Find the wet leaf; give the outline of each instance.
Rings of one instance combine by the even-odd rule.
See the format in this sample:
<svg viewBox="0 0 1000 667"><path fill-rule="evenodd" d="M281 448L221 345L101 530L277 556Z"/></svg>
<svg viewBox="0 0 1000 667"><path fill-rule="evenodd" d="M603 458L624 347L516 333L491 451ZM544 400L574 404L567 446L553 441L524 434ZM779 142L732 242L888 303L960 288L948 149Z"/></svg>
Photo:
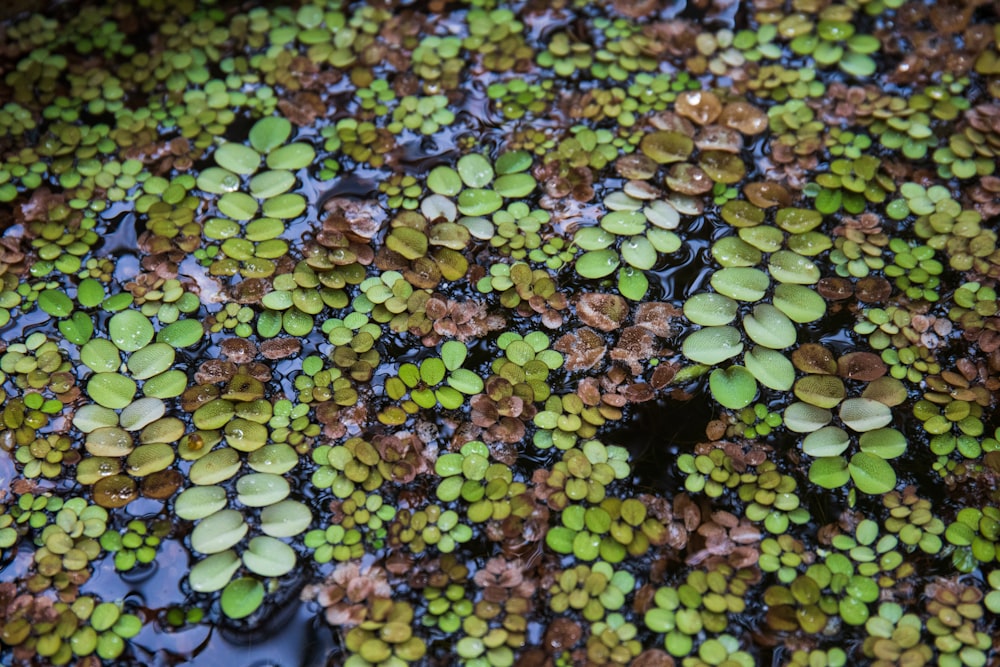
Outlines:
<svg viewBox="0 0 1000 667"><path fill-rule="evenodd" d="M462 188L462 180L458 173L450 167L444 166L437 166L429 174L427 180L428 188L434 193L446 196L453 196L458 195Z"/></svg>
<svg viewBox="0 0 1000 667"><path fill-rule="evenodd" d="M726 369L716 369L710 374L709 385L713 398L725 407L736 410L747 406L753 401L757 394L757 384L752 374L745 368L741 366L732 366Z"/></svg>
<svg viewBox="0 0 1000 667"><path fill-rule="evenodd" d="M784 354L775 350L760 346L756 346L745 354L744 360L746 367L761 384L777 391L788 391L792 387L795 376L795 371L794 367Z"/></svg>
<svg viewBox="0 0 1000 667"><path fill-rule="evenodd" d="M794 432L801 433L811 433L820 429L829 423L832 419L832 414L829 410L802 402L794 402L786 408L783 415L783 420L785 427Z"/></svg>
<svg viewBox="0 0 1000 667"><path fill-rule="evenodd" d="M230 582L223 590L220 600L222 612L229 618L238 620L247 617L259 608L263 601L265 593L263 585L256 578L244 577Z"/></svg>
<svg viewBox="0 0 1000 667"><path fill-rule="evenodd" d="M154 332L153 326L149 319L140 312L132 310L125 310L112 316L108 323L108 330L111 339L118 348L127 352L133 352L140 349L150 343L153 338Z"/></svg>
<svg viewBox="0 0 1000 667"><path fill-rule="evenodd" d="M619 269L618 284L618 288L621 295L630 300L635 301L641 301L645 296L648 290L649 282L644 272L632 266L626 266Z"/></svg>
<svg viewBox="0 0 1000 667"><path fill-rule="evenodd" d="M866 452L886 460L898 457L905 452L907 444L905 436L899 431L893 428L881 428L863 433L859 440L859 446L862 452Z"/></svg>
<svg viewBox="0 0 1000 667"><path fill-rule="evenodd" d="M457 171L465 185L470 188L479 189L484 188L492 182L495 174L492 166L487 158L477 153L470 153L460 158L457 164Z"/></svg>
<svg viewBox="0 0 1000 667"><path fill-rule="evenodd" d="M778 350L789 347L795 343L797 332L791 320L775 307L767 303L755 306L752 312L743 318L743 327L748 337L755 342L765 347Z"/></svg>
<svg viewBox="0 0 1000 667"><path fill-rule="evenodd" d="M191 545L194 550L204 554L212 554L224 551L237 544L250 529L239 512L231 509L223 509L201 520L195 527L191 535Z"/></svg>
<svg viewBox="0 0 1000 667"><path fill-rule="evenodd" d="M193 521L205 518L224 508L227 503L226 490L219 486L190 487L184 491L174 500L174 513L182 519Z"/></svg>
<svg viewBox="0 0 1000 667"><path fill-rule="evenodd" d="M580 256L576 261L575 266L577 273L584 278L595 279L606 277L612 273L619 266L620 262L618 253L610 249L589 251Z"/></svg>
<svg viewBox="0 0 1000 667"><path fill-rule="evenodd" d="M87 394L98 404L111 409L122 409L131 403L137 391L137 386L134 380L125 376L115 373L95 373L87 383Z"/></svg>
<svg viewBox="0 0 1000 667"><path fill-rule="evenodd" d="M248 507L264 507L275 504L288 496L290 492L290 487L287 481L279 475L264 473L254 473L241 476L236 484L237 500Z"/></svg>
<svg viewBox="0 0 1000 667"><path fill-rule="evenodd" d="M885 494L895 488L897 481L896 474L891 465L883 459L868 452L858 452L852 456L849 466L850 475L859 491L873 495Z"/></svg>
<svg viewBox="0 0 1000 667"><path fill-rule="evenodd" d="M735 319L738 307L737 302L726 296L714 293L701 293L692 296L685 301L683 309L684 315L691 321L702 326L719 326L728 324Z"/></svg>
<svg viewBox="0 0 1000 667"><path fill-rule="evenodd" d="M230 170L219 167L209 167L200 172L197 179L197 187L202 190L209 193L221 195L228 193L237 191L240 186L240 178Z"/></svg>
<svg viewBox="0 0 1000 667"><path fill-rule="evenodd" d="M287 119L280 117L267 117L257 121L249 131L249 140L252 147L261 154L267 154L287 141L290 136L292 128L291 124Z"/></svg>
<svg viewBox="0 0 1000 667"><path fill-rule="evenodd" d="M877 401L866 398L851 398L846 400L841 404L839 416L846 425L856 431L861 432L874 430L888 425L892 420L892 414L889 407Z"/></svg>
<svg viewBox="0 0 1000 667"><path fill-rule="evenodd" d="M288 545L272 537L264 536L258 536L251 539L247 550L242 553L243 562L251 572L266 577L277 577L288 573L295 567L296 559L295 551Z"/></svg>
<svg viewBox="0 0 1000 667"><path fill-rule="evenodd" d="M127 364L132 378L143 380L150 378L167 370L173 365L175 358L175 353L173 348L165 343L151 343L130 355Z"/></svg>
<svg viewBox="0 0 1000 667"><path fill-rule="evenodd" d="M694 362L712 366L740 354L744 348L739 330L730 326L710 326L688 335L682 346L682 352L686 357Z"/></svg>
<svg viewBox="0 0 1000 667"><path fill-rule="evenodd" d="M261 514L261 528L264 533L273 537L291 537L304 532L312 521L312 514L307 506L297 501L286 499L265 508Z"/></svg>
<svg viewBox="0 0 1000 667"><path fill-rule="evenodd" d="M220 590L228 584L240 566L240 559L233 550L227 550L200 560L193 565L188 575L188 581L193 591L201 593L208 593Z"/></svg>
<svg viewBox="0 0 1000 667"><path fill-rule="evenodd" d="M666 164L676 162L682 162L688 159L694 148L694 143L691 138L678 132L670 131L654 131L643 136L639 148L644 154L660 164Z"/></svg>
<svg viewBox="0 0 1000 667"><path fill-rule="evenodd" d="M67 319L60 320L57 325L60 332L72 343L79 345L83 345L93 337L94 327L91 318L86 314L80 311L74 311L71 316Z"/></svg>
<svg viewBox="0 0 1000 667"><path fill-rule="evenodd" d="M205 333L201 322L195 320L183 319L168 325L162 329L157 334L157 341L166 343L177 349L189 347L199 342Z"/></svg>
<svg viewBox="0 0 1000 667"><path fill-rule="evenodd" d="M850 445L850 438L846 431L836 426L826 426L806 436L802 443L802 449L805 454L815 457L832 457L841 455Z"/></svg>
<svg viewBox="0 0 1000 667"><path fill-rule="evenodd" d="M709 283L720 293L739 301L754 302L763 298L770 283L767 273L755 268L749 268L738 267L734 268L724 268L713 273Z"/></svg>
<svg viewBox="0 0 1000 667"><path fill-rule="evenodd" d="M50 289L42 291L38 296L38 304L43 311L54 317L64 317L70 314L73 309L73 302L62 292Z"/></svg>
<svg viewBox="0 0 1000 667"><path fill-rule="evenodd" d="M850 481L851 477L846 460L839 456L817 459L811 464L809 470L809 481L824 488L831 489L837 489L843 487Z"/></svg>
<svg viewBox="0 0 1000 667"><path fill-rule="evenodd" d="M298 142L275 149L267 155L266 162L268 168L274 170L283 170L296 171L310 166L316 158L315 149L309 144Z"/></svg>
<svg viewBox="0 0 1000 667"><path fill-rule="evenodd" d="M218 165L236 174L246 175L253 174L260 164L261 155L251 148L240 144L230 142L223 144L216 149L214 157Z"/></svg>

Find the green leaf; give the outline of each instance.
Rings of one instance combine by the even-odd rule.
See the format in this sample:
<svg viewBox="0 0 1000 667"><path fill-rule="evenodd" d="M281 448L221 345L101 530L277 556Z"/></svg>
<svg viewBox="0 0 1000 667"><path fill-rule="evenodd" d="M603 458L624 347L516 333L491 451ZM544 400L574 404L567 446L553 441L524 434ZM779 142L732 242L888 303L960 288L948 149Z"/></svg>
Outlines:
<svg viewBox="0 0 1000 667"><path fill-rule="evenodd" d="M872 76L875 72L877 68L875 60L867 55L857 52L849 51L844 53L838 64L841 70L848 74L858 78L866 78Z"/></svg>
<svg viewBox="0 0 1000 667"><path fill-rule="evenodd" d="M640 234L645 230L646 224L646 217L641 211L631 210L611 211L600 219L600 227L609 232L621 236L631 236Z"/></svg>
<svg viewBox="0 0 1000 667"><path fill-rule="evenodd" d="M90 317L80 311L76 311L67 319L58 321L58 329L69 341L77 345L83 345L93 336L94 330L93 324Z"/></svg>
<svg viewBox="0 0 1000 667"><path fill-rule="evenodd" d="M845 485L851 478L847 462L842 456L815 459L811 465L809 471L809 480L821 487L829 489L837 489Z"/></svg>
<svg viewBox="0 0 1000 667"><path fill-rule="evenodd" d="M411 363L405 363L400 365L397 373L400 380L408 387L412 388L417 386L420 381L420 374L419 367Z"/></svg>
<svg viewBox="0 0 1000 667"><path fill-rule="evenodd" d="M881 428L863 433L858 441L861 451L866 452L886 460L898 457L905 452L907 444L906 438L899 430L892 428Z"/></svg>
<svg viewBox="0 0 1000 667"><path fill-rule="evenodd" d="M185 490L174 500L174 513L182 519L192 521L199 520L211 515L225 508L228 501L225 489L219 486L195 486Z"/></svg>
<svg viewBox="0 0 1000 667"><path fill-rule="evenodd" d="M263 601L265 591L262 583L258 579L243 577L230 582L224 589L220 599L221 611L230 619L241 619L250 615L259 608Z"/></svg>
<svg viewBox="0 0 1000 667"><path fill-rule="evenodd" d="M290 491L289 483L281 476L268 473L251 473L242 476L236 481L237 501L249 507L265 507L281 501L289 495Z"/></svg>
<svg viewBox="0 0 1000 667"><path fill-rule="evenodd" d="M77 292L77 299L81 306L88 307L96 307L102 303L106 295L103 285L98 281L92 278L87 278L80 282Z"/></svg>
<svg viewBox="0 0 1000 667"><path fill-rule="evenodd" d="M128 360L128 368L133 378L142 380L150 378L167 370L173 365L175 358L175 349L165 343L157 342L148 345L132 354Z"/></svg>
<svg viewBox="0 0 1000 667"><path fill-rule="evenodd" d="M709 283L721 294L740 301L755 302L763 298L770 283L768 275L759 269L744 267L733 267L722 269L713 273Z"/></svg>
<svg viewBox="0 0 1000 667"><path fill-rule="evenodd" d="M707 327L694 332L687 336L682 346L682 353L689 359L697 363L713 366L741 353L744 348L740 333L736 328L729 326L722 326L718 327Z"/></svg>
<svg viewBox="0 0 1000 667"><path fill-rule="evenodd" d="M276 504L266 507L261 514L261 528L264 533L273 537L291 537L304 532L312 521L312 514L309 508L300 502L286 499Z"/></svg>
<svg viewBox="0 0 1000 667"><path fill-rule="evenodd" d="M223 509L201 520L195 527L191 534L191 546L195 551L205 554L220 553L236 545L246 534L249 528L240 512L232 509Z"/></svg>
<svg viewBox="0 0 1000 667"><path fill-rule="evenodd" d="M843 453L850 445L850 438L847 432L837 426L826 426L806 436L802 443L802 449L805 454L815 457L836 457Z"/></svg>
<svg viewBox="0 0 1000 667"><path fill-rule="evenodd" d="M316 158L315 149L309 144L298 142L276 149L267 155L266 162L269 169L295 171L310 166Z"/></svg>
<svg viewBox="0 0 1000 667"><path fill-rule="evenodd" d="M798 234L810 231L818 226L822 223L822 216L817 210L798 208L789 208L780 209L775 216L775 222L778 227L783 230L793 234Z"/></svg>
<svg viewBox="0 0 1000 667"><path fill-rule="evenodd" d="M427 180L427 186L434 193L446 196L453 196L458 195L462 188L462 181L458 173L450 167L446 166L437 166L429 174Z"/></svg>
<svg viewBox="0 0 1000 667"><path fill-rule="evenodd" d="M296 555L294 549L287 544L275 538L266 536L258 536L251 539L247 550L242 553L243 562L252 573L267 577L278 577L288 573L294 568L296 561Z"/></svg>
<svg viewBox="0 0 1000 667"><path fill-rule="evenodd" d="M282 117L267 117L257 121L249 132L249 140L252 147L262 154L270 153L274 149L284 144L290 137L292 126L288 120Z"/></svg>
<svg viewBox="0 0 1000 667"><path fill-rule="evenodd" d="M533 192L537 184L536 180L528 173L523 172L521 173L509 174L498 177L493 186L496 192L506 199L518 199L526 197Z"/></svg>
<svg viewBox="0 0 1000 667"><path fill-rule="evenodd" d="M574 244L582 249L586 251L595 250L601 250L609 247L616 239L614 235L599 227L583 227L575 232L574 237Z"/></svg>
<svg viewBox="0 0 1000 667"><path fill-rule="evenodd" d="M817 283L821 276L819 268L810 259L790 250L778 250L772 254L768 261L768 269L771 276L780 283L807 285Z"/></svg>
<svg viewBox="0 0 1000 667"><path fill-rule="evenodd" d="M181 395L187 387L187 376L185 372L177 369L164 372L154 376L145 381L143 385L143 392L146 396L159 398L163 399L176 397Z"/></svg>
<svg viewBox="0 0 1000 667"><path fill-rule="evenodd" d="M647 229L645 237L659 253L670 254L675 252L680 249L682 242L680 236L671 231L657 228Z"/></svg>
<svg viewBox="0 0 1000 667"><path fill-rule="evenodd" d="M887 426L892 420L892 414L890 408L884 404L870 398L851 398L845 400L840 407L839 415L841 419L847 426L855 431L861 432L870 431Z"/></svg>
<svg viewBox="0 0 1000 667"><path fill-rule="evenodd" d="M444 379L446 371L445 364L441 359L435 358L429 358L422 361L420 365L420 376L422 381L425 385L432 386L439 384Z"/></svg>
<svg viewBox="0 0 1000 667"><path fill-rule="evenodd" d="M766 303L762 303L755 306L752 312L743 318L743 327L748 337L756 343L770 349L783 349L795 344L797 333L796 328L790 319L774 306Z"/></svg>
<svg viewBox="0 0 1000 667"><path fill-rule="evenodd" d="M231 581L232 577L240 567L240 559L232 549L203 558L191 567L188 577L189 584L194 591L200 593L208 593L217 591L223 588Z"/></svg>
<svg viewBox="0 0 1000 667"><path fill-rule="evenodd" d="M73 309L73 302L62 292L51 289L41 291L37 299L39 305L43 311L54 317L64 317L70 314Z"/></svg>
<svg viewBox="0 0 1000 667"><path fill-rule="evenodd" d="M780 352L756 345L752 350L748 351L744 357L745 366L761 384L777 391L788 391L792 387L795 376L795 370L793 364Z"/></svg>
<svg viewBox="0 0 1000 667"><path fill-rule="evenodd" d="M448 371L453 371L461 367L467 356L468 350L465 344L460 341L454 340L449 340L442 345L441 352L441 358L445 366Z"/></svg>
<svg viewBox="0 0 1000 667"><path fill-rule="evenodd" d="M495 166L496 172L501 175L511 174L528 170L532 163L532 158L531 154L523 150L516 150L503 153L497 158Z"/></svg>
<svg viewBox="0 0 1000 667"><path fill-rule="evenodd" d="M884 494L895 488L897 481L897 476L891 465L882 458L866 452L857 452L851 459L849 467L851 477L858 489L864 493L872 495Z"/></svg>
<svg viewBox="0 0 1000 667"><path fill-rule="evenodd" d="M494 179L494 171L492 166L488 160L482 155L475 153L470 153L459 159L457 165L457 170L463 182L470 188L474 188L478 189L486 187Z"/></svg>
<svg viewBox="0 0 1000 667"><path fill-rule="evenodd" d="M641 301L645 296L648 290L649 282L644 272L630 266L626 266L619 269L618 282L619 293L626 298L633 301Z"/></svg>
<svg viewBox="0 0 1000 667"><path fill-rule="evenodd" d="M694 295L686 300L683 307L684 315L693 323L704 326L720 326L729 324L735 318L738 307L737 302L726 296L716 293L706 292Z"/></svg>
<svg viewBox="0 0 1000 667"><path fill-rule="evenodd" d="M575 267L578 274L582 277L590 279L597 279L605 277L609 275L617 269L620 263L620 258L616 251L609 249L589 251L585 253L576 260Z"/></svg>
<svg viewBox="0 0 1000 667"><path fill-rule="evenodd" d="M832 420L832 414L829 410L802 402L795 402L786 408L783 415L783 420L785 427L794 432L801 433L811 433L823 427Z"/></svg>
<svg viewBox="0 0 1000 667"><path fill-rule="evenodd" d="M127 405L121 412L119 418L121 427L128 431L138 431L164 416L166 409L164 402L158 398L143 397Z"/></svg>
<svg viewBox="0 0 1000 667"><path fill-rule="evenodd" d="M782 283L775 287L773 302L775 307L795 323L806 323L816 321L826 313L826 302L819 294L812 289L803 285Z"/></svg>
<svg viewBox="0 0 1000 667"><path fill-rule="evenodd" d="M493 213L498 210L503 206L503 198L496 192L492 190L482 189L465 189L459 194L458 201L458 209L463 215L472 216L484 216Z"/></svg>
<svg viewBox="0 0 1000 667"><path fill-rule="evenodd" d="M237 174L246 175L253 174L260 165L260 154L251 148L237 143L224 143L216 149L214 158L217 164L226 169Z"/></svg>
<svg viewBox="0 0 1000 667"><path fill-rule="evenodd" d="M159 331L156 338L158 342L163 342L177 349L189 347L200 342L204 334L204 329L202 323L196 320L188 319L182 319L168 325Z"/></svg>
<svg viewBox="0 0 1000 667"><path fill-rule="evenodd" d="M120 409L126 407L133 399L137 390L137 385L132 379L116 373L97 373L90 378L87 385L87 394L98 404L111 409Z"/></svg>
<svg viewBox="0 0 1000 667"><path fill-rule="evenodd" d="M554 526L547 531L546 536L546 543L548 547L557 553L564 554L569 554L573 552L573 542L577 532L561 526Z"/></svg>
<svg viewBox="0 0 1000 667"><path fill-rule="evenodd" d="M268 199L286 192L294 186L295 182L295 176L291 172L284 170L270 170L256 175L252 177L249 183L250 191L253 196L262 199Z"/></svg>
<svg viewBox="0 0 1000 667"><path fill-rule="evenodd" d="M121 367L121 361L119 349L112 343L106 339L94 339L83 345L80 351L80 360L89 368L96 373L115 372Z"/></svg>
<svg viewBox="0 0 1000 667"><path fill-rule="evenodd" d="M219 167L208 167L199 174L196 183L198 188L208 193L221 195L236 191L240 188L240 178L230 170Z"/></svg>
<svg viewBox="0 0 1000 667"><path fill-rule="evenodd" d="M735 365L725 369L716 369L710 374L709 381L710 390L714 399L725 407L735 410L744 408L751 403L757 394L757 384L752 374L742 366Z"/></svg>
<svg viewBox="0 0 1000 667"><path fill-rule="evenodd" d="M153 325L147 317L140 312L133 310L126 310L113 315L108 322L108 331L111 339L118 348L127 352L133 352L147 345L153 339L154 333Z"/></svg>
<svg viewBox="0 0 1000 667"><path fill-rule="evenodd" d="M635 268L641 270L647 270L652 269L656 262L658 255L656 250L650 242L643 236L635 236L624 239L621 243L620 248L621 257L626 263Z"/></svg>
<svg viewBox="0 0 1000 667"><path fill-rule="evenodd" d="M241 192L230 192L221 196L217 203L220 212L232 219L239 221L248 221L255 217L258 211L258 205L257 200L245 193Z"/></svg>
<svg viewBox="0 0 1000 667"><path fill-rule="evenodd" d="M469 396L482 393L484 389L484 385L483 381L478 374L466 369L460 368L452 372L448 377L447 384L454 389L464 394Z"/></svg>
<svg viewBox="0 0 1000 667"><path fill-rule="evenodd" d="M307 204L306 200L302 195L295 193L287 193L278 195L264 202L262 209L263 215L269 218L276 218L282 220L287 220L298 217L305 211Z"/></svg>

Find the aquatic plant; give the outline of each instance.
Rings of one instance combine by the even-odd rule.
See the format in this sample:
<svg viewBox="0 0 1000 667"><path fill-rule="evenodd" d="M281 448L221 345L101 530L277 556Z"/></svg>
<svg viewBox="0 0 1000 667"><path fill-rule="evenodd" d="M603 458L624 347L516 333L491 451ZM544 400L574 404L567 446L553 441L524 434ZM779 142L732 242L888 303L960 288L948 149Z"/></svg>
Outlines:
<svg viewBox="0 0 1000 667"><path fill-rule="evenodd" d="M991 664L997 635L1000 438L995 416L1000 364L998 213L998 11L984 3L709 3L677 13L648 2L459 3L349 4L327 0L260 6L148 0L135 7L100 0L3 15L0 122L0 466L0 636L5 664L138 664L168 652L182 662L286 623L295 596L334 629L329 643L278 641L283 647L320 646L323 661L350 666L432 664L447 655L458 665L700 665ZM103 588L130 591L121 603L94 597ZM136 587L155 572L156 595Z"/></svg>

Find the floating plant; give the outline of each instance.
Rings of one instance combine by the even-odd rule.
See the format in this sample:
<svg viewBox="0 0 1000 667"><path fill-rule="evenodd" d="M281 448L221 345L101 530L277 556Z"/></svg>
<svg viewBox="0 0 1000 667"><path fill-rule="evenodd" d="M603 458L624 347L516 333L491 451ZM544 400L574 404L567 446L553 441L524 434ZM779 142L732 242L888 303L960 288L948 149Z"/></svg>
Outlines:
<svg viewBox="0 0 1000 667"><path fill-rule="evenodd" d="M696 3L678 14L644 2L442 3L182 3L93 1L1 10L0 202L0 663L127 665L233 657L229 647L274 631L275 662L302 663L306 645L320 662L347 665L739 665L988 665L996 662L1000 616L1000 433L996 421L1000 345L997 157L1000 153L1000 21L994 4L875 0L847 3ZM310 641L292 638L306 619Z"/></svg>

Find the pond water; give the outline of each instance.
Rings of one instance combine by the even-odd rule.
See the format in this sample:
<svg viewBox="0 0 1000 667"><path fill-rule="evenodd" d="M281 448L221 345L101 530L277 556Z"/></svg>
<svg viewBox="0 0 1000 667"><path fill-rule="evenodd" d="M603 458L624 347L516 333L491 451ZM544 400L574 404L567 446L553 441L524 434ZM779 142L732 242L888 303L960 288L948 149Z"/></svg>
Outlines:
<svg viewBox="0 0 1000 667"><path fill-rule="evenodd" d="M1000 663L1000 333L998 221L1000 217L1000 24L995 3L886 0L630 1L229 2L99 0L0 10L0 662L5 665L510 666L990 665Z"/></svg>

